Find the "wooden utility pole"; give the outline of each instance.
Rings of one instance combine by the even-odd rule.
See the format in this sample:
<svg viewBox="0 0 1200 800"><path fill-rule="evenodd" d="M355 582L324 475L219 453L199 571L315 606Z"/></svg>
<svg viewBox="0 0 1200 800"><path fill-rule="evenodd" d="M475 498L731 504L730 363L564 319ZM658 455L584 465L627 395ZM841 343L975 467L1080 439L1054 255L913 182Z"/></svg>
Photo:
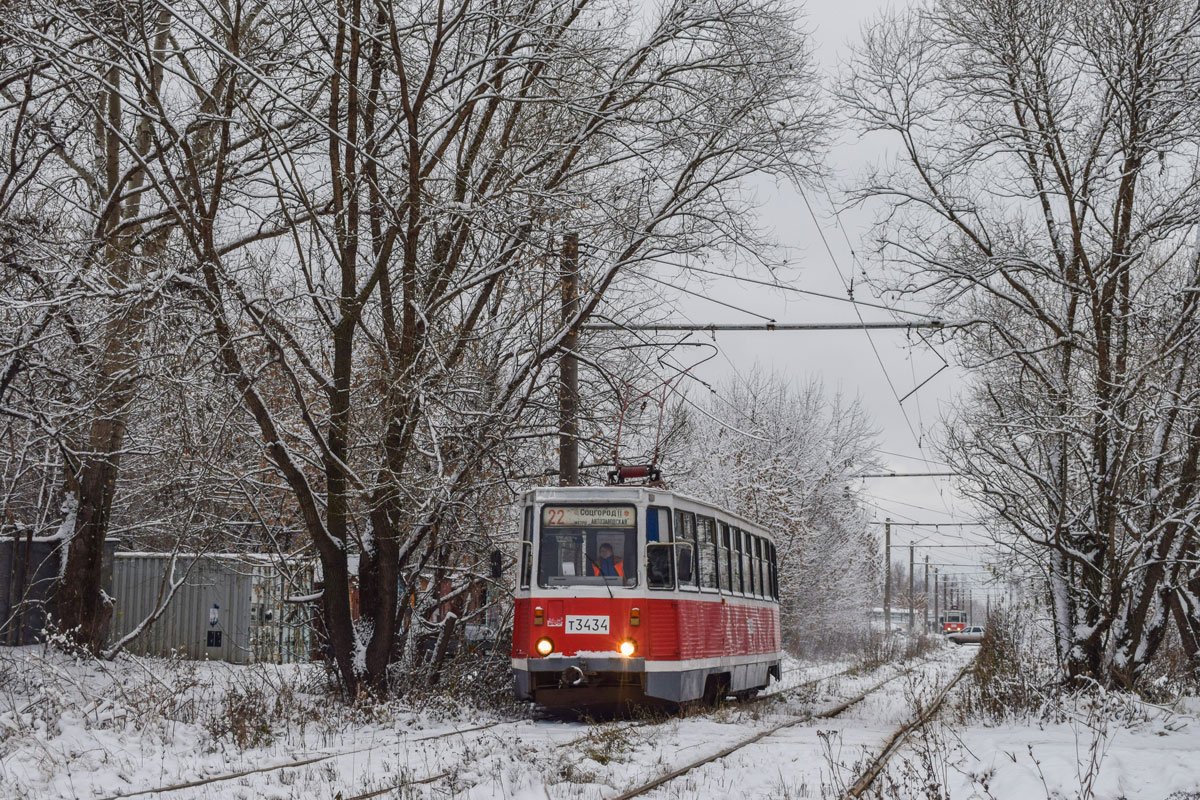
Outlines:
<svg viewBox="0 0 1200 800"><path fill-rule="evenodd" d="M559 486L573 486L579 484L578 425L577 419L578 403L578 361L576 356L579 339L579 328L573 325L564 338L562 353L560 358L559 403L560 409ZM578 281L579 259L578 233L569 233L564 236L562 256L560 267L562 295L562 320L564 325L569 323L577 312L579 302Z"/></svg>
<svg viewBox="0 0 1200 800"><path fill-rule="evenodd" d="M885 634L890 633L891 610L891 562L890 558L891 542L891 520L889 518L885 520L885 575L884 598L884 616Z"/></svg>

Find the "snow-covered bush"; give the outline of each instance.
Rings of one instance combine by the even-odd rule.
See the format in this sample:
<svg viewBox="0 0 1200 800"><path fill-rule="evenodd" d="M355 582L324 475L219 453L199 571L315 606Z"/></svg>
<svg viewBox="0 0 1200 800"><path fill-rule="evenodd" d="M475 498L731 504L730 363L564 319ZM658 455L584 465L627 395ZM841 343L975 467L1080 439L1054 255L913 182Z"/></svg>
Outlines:
<svg viewBox="0 0 1200 800"><path fill-rule="evenodd" d="M1038 618L1036 606L1028 602L1012 605L1001 604L993 608L987 622L985 635L971 669L970 677L956 706L964 719L991 722L1032 717L1057 718L1063 716L1054 709L1067 694L1062 683L1048 626L1031 624L1029 620Z"/></svg>

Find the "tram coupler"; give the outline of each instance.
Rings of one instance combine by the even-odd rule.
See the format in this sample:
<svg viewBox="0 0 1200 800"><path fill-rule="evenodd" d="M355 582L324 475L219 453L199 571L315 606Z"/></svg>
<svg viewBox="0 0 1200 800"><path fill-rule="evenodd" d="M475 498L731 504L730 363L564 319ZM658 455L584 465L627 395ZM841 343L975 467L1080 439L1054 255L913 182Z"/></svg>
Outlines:
<svg viewBox="0 0 1200 800"><path fill-rule="evenodd" d="M563 670L561 675L559 684L560 688L565 688L568 686L586 686L588 677L579 666L572 665Z"/></svg>

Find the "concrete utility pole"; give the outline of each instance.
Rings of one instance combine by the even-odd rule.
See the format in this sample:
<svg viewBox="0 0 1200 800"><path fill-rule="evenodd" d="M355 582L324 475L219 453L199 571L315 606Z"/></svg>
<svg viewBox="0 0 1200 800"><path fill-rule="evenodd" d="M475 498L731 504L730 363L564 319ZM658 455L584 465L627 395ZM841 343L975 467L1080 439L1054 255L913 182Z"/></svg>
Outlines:
<svg viewBox="0 0 1200 800"><path fill-rule="evenodd" d="M891 562L890 558L891 542L891 521L888 517L885 521L885 576L884 599L884 616L885 634L890 633L891 603Z"/></svg>
<svg viewBox="0 0 1200 800"><path fill-rule="evenodd" d="M560 361L559 402L560 406L559 481L560 486L572 486L579 484L578 427L577 417L578 401L578 363L576 355L579 339L579 330L573 327L565 336ZM564 237L560 268L562 295L562 321L566 325L577 312L579 302L578 281L579 260L578 245L578 233L568 233Z"/></svg>
<svg viewBox="0 0 1200 800"><path fill-rule="evenodd" d="M967 589L967 608L968 624L973 626L973 593L971 589Z"/></svg>
<svg viewBox="0 0 1200 800"><path fill-rule="evenodd" d="M929 574L929 557L927 554L924 559L924 580L923 584L925 596L925 600L923 612L923 633L929 633L929 601L930 597Z"/></svg>
<svg viewBox="0 0 1200 800"><path fill-rule="evenodd" d="M939 575L939 571L936 567L934 570L933 594L934 608L934 622L935 630L940 630L939 626L940 620L940 611L938 589Z"/></svg>
<svg viewBox="0 0 1200 800"><path fill-rule="evenodd" d="M914 577L915 572L914 561L914 545L910 544L909 547L910 552L909 567L909 590L910 610L908 630L911 635L913 631L915 620L915 610Z"/></svg>

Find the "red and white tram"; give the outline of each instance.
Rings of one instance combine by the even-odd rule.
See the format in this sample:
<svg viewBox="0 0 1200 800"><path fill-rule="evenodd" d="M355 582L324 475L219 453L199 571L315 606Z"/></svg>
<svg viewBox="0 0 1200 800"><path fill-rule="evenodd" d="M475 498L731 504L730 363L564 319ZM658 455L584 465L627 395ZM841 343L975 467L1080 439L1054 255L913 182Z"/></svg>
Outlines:
<svg viewBox="0 0 1200 800"><path fill-rule="evenodd" d="M965 612L960 610L948 610L941 616L942 630L944 634L960 632L965 629L967 622L967 616Z"/></svg>
<svg viewBox="0 0 1200 800"><path fill-rule="evenodd" d="M780 676L781 653L775 544L768 533L752 522L695 499L649 486L538 488L525 493L522 503L523 535L514 616L512 662L516 695L547 707L566 708L715 699L730 694L748 696Z"/></svg>

